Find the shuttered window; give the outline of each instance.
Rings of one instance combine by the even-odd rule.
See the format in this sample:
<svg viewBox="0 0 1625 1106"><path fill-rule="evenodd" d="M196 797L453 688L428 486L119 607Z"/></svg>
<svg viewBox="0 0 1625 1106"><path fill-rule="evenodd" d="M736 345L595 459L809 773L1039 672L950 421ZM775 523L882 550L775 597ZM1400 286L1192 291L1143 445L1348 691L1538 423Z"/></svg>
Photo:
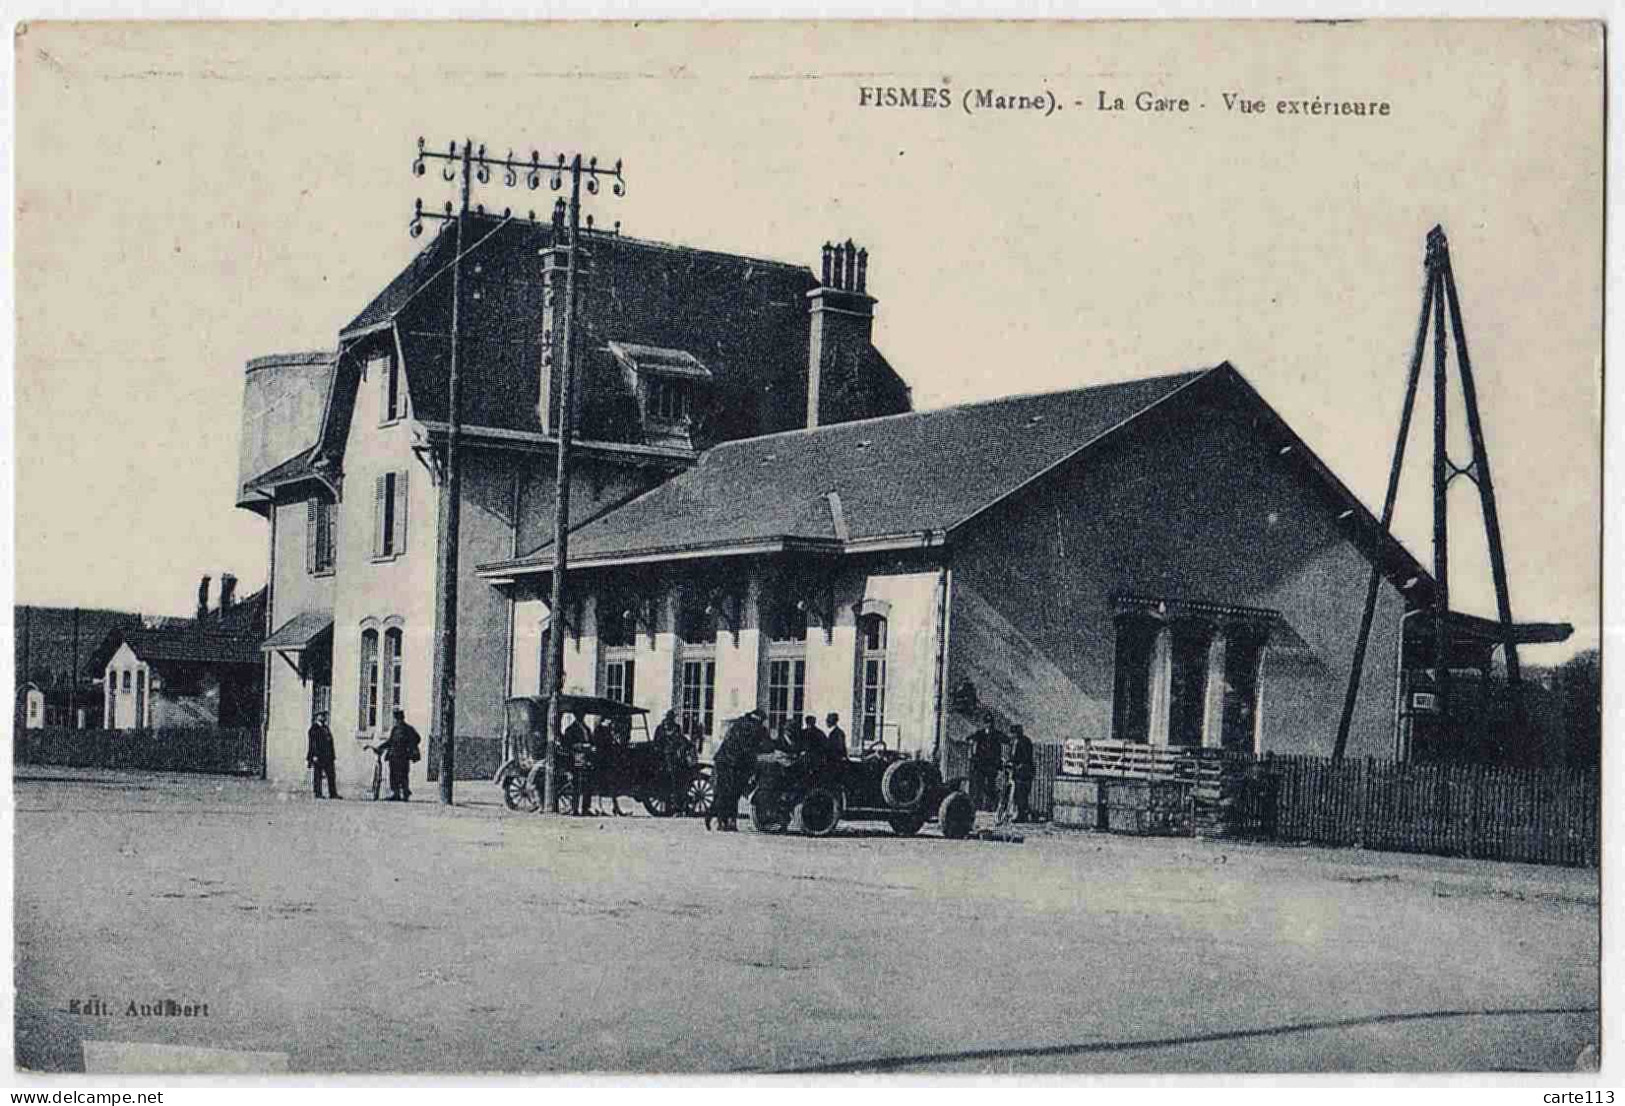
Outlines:
<svg viewBox="0 0 1625 1106"><path fill-rule="evenodd" d="M376 374L379 384L380 425L387 424L405 416L406 398L397 360L392 353L373 358L369 363L369 371Z"/></svg>
<svg viewBox="0 0 1625 1106"><path fill-rule="evenodd" d="M374 558L391 558L401 555L406 549L408 471L381 473L375 480Z"/></svg>
<svg viewBox="0 0 1625 1106"><path fill-rule="evenodd" d="M306 565L308 573L317 574L333 571L335 559L336 505L313 497L307 503L307 524Z"/></svg>

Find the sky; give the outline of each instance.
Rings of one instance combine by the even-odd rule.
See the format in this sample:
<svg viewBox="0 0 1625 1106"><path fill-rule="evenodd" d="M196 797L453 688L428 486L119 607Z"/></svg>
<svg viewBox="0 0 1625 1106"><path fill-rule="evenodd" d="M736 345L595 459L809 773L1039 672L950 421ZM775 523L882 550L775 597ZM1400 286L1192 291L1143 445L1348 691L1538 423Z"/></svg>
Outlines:
<svg viewBox="0 0 1625 1106"><path fill-rule="evenodd" d="M426 241L406 234L412 203L451 200L451 185L409 172L420 134L436 147L469 136L494 152L580 152L626 163L627 196L593 198L589 211L633 235L814 265L824 240L850 237L869 250L877 342L925 408L1232 362L1367 505L1380 511L1420 303L1424 236L1436 222L1448 232L1497 491L1515 616L1575 623L1573 643L1531 655L1549 661L1598 641L1603 191L1602 32L1589 24L1396 24L520 25L31 24L16 40L16 601L188 614L199 575L236 572L246 593L264 582L268 524L233 506L244 362L267 352L323 348ZM1459 481L1451 497L1452 598L1459 608L1492 615L1495 608L1475 494ZM1422 562L1430 564L1429 406L1419 408L1394 531ZM868 107L863 88L947 88L949 108ZM1386 116L1281 115L1277 100L1387 102ZM972 89L1045 99L1059 111L963 110ZM545 214L554 196L492 185L475 199ZM1189 112L1135 110L1139 93L1191 103ZM1469 459L1459 397L1452 397L1453 452ZM1228 109L1224 94L1265 102L1259 114Z"/></svg>

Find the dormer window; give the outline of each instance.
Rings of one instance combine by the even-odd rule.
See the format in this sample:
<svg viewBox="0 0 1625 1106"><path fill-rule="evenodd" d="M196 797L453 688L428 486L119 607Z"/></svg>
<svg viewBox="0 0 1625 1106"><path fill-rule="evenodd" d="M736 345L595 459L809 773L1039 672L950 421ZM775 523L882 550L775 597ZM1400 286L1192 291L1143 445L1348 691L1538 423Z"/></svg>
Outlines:
<svg viewBox="0 0 1625 1106"><path fill-rule="evenodd" d="M695 448L690 436L697 418L703 413L712 374L696 357L686 351L611 340L607 348L621 371L625 392L636 399L645 444Z"/></svg>
<svg viewBox="0 0 1625 1106"><path fill-rule="evenodd" d="M653 418L669 421L687 421L691 416L691 386L686 380L654 377L649 380L648 414Z"/></svg>

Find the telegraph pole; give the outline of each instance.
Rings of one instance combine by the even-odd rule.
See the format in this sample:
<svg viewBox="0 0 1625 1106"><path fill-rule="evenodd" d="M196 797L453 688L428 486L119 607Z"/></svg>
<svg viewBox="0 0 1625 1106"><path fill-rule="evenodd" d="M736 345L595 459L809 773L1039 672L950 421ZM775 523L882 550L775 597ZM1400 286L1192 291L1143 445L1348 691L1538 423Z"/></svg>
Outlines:
<svg viewBox="0 0 1625 1106"><path fill-rule="evenodd" d="M1433 618L1431 651L1439 726L1448 724L1450 711L1449 556L1447 492L1452 480L1463 476L1478 487L1514 715L1521 724L1524 719L1517 633L1511 609L1499 519L1474 380L1446 236L1438 225L1426 236L1424 294L1381 522L1384 531L1390 529L1430 325L1433 332L1433 434L1432 481L1434 588L1430 612ZM1381 567L1373 563L1333 755L1335 761L1343 758L1353 717L1377 600ZM1458 466L1449 456L1447 438L1448 349L1452 337L1472 450L1472 461Z"/></svg>
<svg viewBox="0 0 1625 1106"><path fill-rule="evenodd" d="M527 162L515 158L511 149L506 158L489 157L483 144L476 149L472 140L449 143L446 152L429 151L421 137L411 171L418 177L426 175L428 160L445 162L440 173L446 182L460 181L460 206L454 210L449 200L441 212L425 211L421 199L416 201L409 231L413 238L421 235L425 220L455 223L454 253L451 261L452 295L444 485L438 521L436 601L438 615L434 665L438 674L435 724L440 736L439 793L442 804L452 804L454 789L457 667L457 620L460 520L461 448L460 346L462 261L512 220L511 210L504 209L500 225L469 247L466 242L472 183L489 184L492 168L501 168L506 187L517 187L522 179L531 192L538 189L545 174L553 191L561 189L567 161L561 153L555 163L544 164L535 150ZM613 177L615 195L624 195L621 164L600 170L595 157L584 167L578 154L569 168L572 184L568 293L564 326L566 349L573 310L573 290L576 261L574 244L582 177L587 176L589 192L597 193L599 175ZM568 396L570 374L567 360L563 382ZM565 480L565 458L560 452L560 481ZM473 212L484 215L484 205L474 205ZM550 770L547 791L553 794ZM535 213L530 211L527 219L534 223Z"/></svg>
<svg viewBox="0 0 1625 1106"><path fill-rule="evenodd" d="M563 641L565 634L564 606L566 601L565 576L567 570L570 484L570 451L573 428L574 334L577 305L576 288L579 265L580 195L584 177L589 192L597 194L600 174L614 177L613 194L623 196L625 191L619 160L612 171L600 169L594 157L584 166L579 152L571 160L565 297L558 362L562 371L557 434L553 565L551 575L548 647L549 699L542 813L553 813L557 802L556 755L561 738L562 714L560 696L563 686ZM539 401L545 405L550 397L542 396Z"/></svg>

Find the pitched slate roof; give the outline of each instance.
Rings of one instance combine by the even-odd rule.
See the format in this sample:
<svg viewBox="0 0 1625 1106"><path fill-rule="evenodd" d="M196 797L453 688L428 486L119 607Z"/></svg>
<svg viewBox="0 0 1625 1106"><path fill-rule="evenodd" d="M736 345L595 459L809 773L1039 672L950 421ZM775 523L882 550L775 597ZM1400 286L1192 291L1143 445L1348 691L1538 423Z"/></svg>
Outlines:
<svg viewBox="0 0 1625 1106"><path fill-rule="evenodd" d="M190 625L175 627L132 627L113 630L90 658L86 669L88 673L99 674L122 644L128 644L141 660L149 663L228 664L258 665L263 661L256 641L243 635L199 630Z"/></svg>
<svg viewBox="0 0 1625 1106"><path fill-rule="evenodd" d="M1062 392L1012 397L976 404L885 417L722 443L705 452L696 466L632 502L580 527L570 536L573 559L676 552L789 539L810 542L852 542L950 529L1114 428L1205 375L1199 371ZM551 542L530 555L490 569L549 566Z"/></svg>
<svg viewBox="0 0 1625 1106"><path fill-rule="evenodd" d="M729 439L798 425L804 415L810 319L806 296L819 282L807 266L598 232L584 232L586 299L580 340L590 378L595 358L611 343L663 359L663 367L709 372L715 403L703 436L708 440ZM464 298L459 358L466 424L536 433L543 332L543 252L553 244L552 225L474 214L465 233L465 284L480 295ZM400 340L413 416L423 421L444 422L450 347L450 266L456 236L444 228L340 334L341 341L352 345L383 324L393 323ZM339 362L344 383L335 389L336 418L329 418L324 446L330 452L342 447L358 364L348 356ZM883 395L881 411L907 409L907 387L872 346L864 370ZM595 437L592 426L582 426L583 437Z"/></svg>

